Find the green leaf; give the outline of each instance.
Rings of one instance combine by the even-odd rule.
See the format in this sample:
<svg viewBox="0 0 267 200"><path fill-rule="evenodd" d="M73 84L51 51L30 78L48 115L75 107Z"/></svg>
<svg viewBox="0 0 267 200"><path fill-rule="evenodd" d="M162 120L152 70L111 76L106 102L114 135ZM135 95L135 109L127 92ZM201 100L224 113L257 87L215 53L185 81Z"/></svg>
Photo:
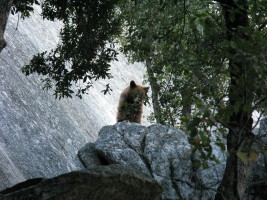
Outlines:
<svg viewBox="0 0 267 200"><path fill-rule="evenodd" d="M245 153L238 151L236 154L246 165L249 161L249 156Z"/></svg>
<svg viewBox="0 0 267 200"><path fill-rule="evenodd" d="M204 133L206 132L200 131L199 133L202 141L205 143L210 142L210 141L206 134Z"/></svg>
<svg viewBox="0 0 267 200"><path fill-rule="evenodd" d="M203 162L202 165L202 166L204 169L208 169L209 167L208 163L207 162Z"/></svg>
<svg viewBox="0 0 267 200"><path fill-rule="evenodd" d="M249 154L249 157L252 161L257 162L259 161L259 159L258 155L255 151L251 151Z"/></svg>
<svg viewBox="0 0 267 200"><path fill-rule="evenodd" d="M221 151L225 151L226 150L225 145L224 143L220 142L216 142L215 144L220 147Z"/></svg>

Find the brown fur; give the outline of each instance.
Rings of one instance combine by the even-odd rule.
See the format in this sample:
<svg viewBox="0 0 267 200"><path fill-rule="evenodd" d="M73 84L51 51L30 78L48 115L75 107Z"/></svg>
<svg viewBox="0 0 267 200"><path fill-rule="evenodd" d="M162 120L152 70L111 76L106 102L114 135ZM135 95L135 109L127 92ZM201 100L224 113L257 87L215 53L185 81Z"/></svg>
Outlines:
<svg viewBox="0 0 267 200"><path fill-rule="evenodd" d="M133 81L130 81L130 86L123 90L122 94L121 92L118 108L117 117L117 122L121 122L122 121L127 120L131 122L141 123L141 118L142 116L144 99L148 91L149 87L145 87L138 85Z"/></svg>

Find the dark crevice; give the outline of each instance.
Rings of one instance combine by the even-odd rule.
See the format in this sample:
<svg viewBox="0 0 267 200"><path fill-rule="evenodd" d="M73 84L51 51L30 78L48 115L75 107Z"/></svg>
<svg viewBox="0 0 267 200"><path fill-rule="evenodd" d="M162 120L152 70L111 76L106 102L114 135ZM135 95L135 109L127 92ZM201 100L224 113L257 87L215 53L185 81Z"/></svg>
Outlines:
<svg viewBox="0 0 267 200"><path fill-rule="evenodd" d="M144 136L141 141L140 143L140 147L141 153L139 153L133 148L132 148L130 144L129 145L123 138L123 141L127 146L127 147L131 149L135 152L136 152L143 162L148 170L151 177L153 177L151 166L148 160L144 155L145 144L146 140L147 130L145 130L144 135ZM115 129L118 134L122 136L120 137L124 138L124 134L122 135Z"/></svg>
<svg viewBox="0 0 267 200"><path fill-rule="evenodd" d="M108 165L113 164L111 163L103 156L99 153L97 153L97 157L99 158L100 164L105 166Z"/></svg>
<svg viewBox="0 0 267 200"><path fill-rule="evenodd" d="M176 183L175 179L169 178L170 181L171 179L172 187L174 188L175 192L180 199L184 199L183 198L181 194L180 188L179 187ZM169 161L170 163L170 174L171 172L170 177L174 177L174 170L175 170L171 160Z"/></svg>
<svg viewBox="0 0 267 200"><path fill-rule="evenodd" d="M150 173L150 176L153 177L152 169L150 164L149 161L144 154L145 150L145 146L146 140L147 130L144 134L144 136L140 144L141 148L141 150L142 154L140 155L139 155L141 159L142 159Z"/></svg>
<svg viewBox="0 0 267 200"><path fill-rule="evenodd" d="M147 130L145 130L144 136L141 141L140 143L140 147L141 153L139 153L129 144L124 140L123 141L127 146L128 148L133 150L133 151L137 153L137 154L141 159L146 166L147 170L148 168L149 174L152 178L153 176L151 166L149 163L148 159L146 158L144 154L145 150L145 146L146 140ZM118 132L117 129L116 131ZM122 137L124 137L123 135Z"/></svg>

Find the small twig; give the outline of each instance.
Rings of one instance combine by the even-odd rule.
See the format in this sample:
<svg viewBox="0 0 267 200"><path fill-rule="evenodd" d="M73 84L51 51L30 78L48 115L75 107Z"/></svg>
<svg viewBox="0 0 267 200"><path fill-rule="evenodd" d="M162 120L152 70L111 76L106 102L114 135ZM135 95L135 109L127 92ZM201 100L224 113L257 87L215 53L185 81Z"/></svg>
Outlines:
<svg viewBox="0 0 267 200"><path fill-rule="evenodd" d="M260 134L255 136L255 140L262 138L267 136L267 133L263 134Z"/></svg>
<svg viewBox="0 0 267 200"><path fill-rule="evenodd" d="M219 123L223 126L224 126L230 130L232 130L235 135L237 136L236 131L231 128L233 127L231 127L226 123L220 120L217 120L213 118L211 119Z"/></svg>
<svg viewBox="0 0 267 200"><path fill-rule="evenodd" d="M265 102L267 99L267 97L265 97L261 99L257 102L255 104L253 107L253 110L257 109L260 105L260 104Z"/></svg>
<svg viewBox="0 0 267 200"><path fill-rule="evenodd" d="M20 16L18 12L18 18L15 30L13 35L12 36L13 39L18 29L19 22L20 20Z"/></svg>
<svg viewBox="0 0 267 200"><path fill-rule="evenodd" d="M17 24L15 30L18 30L18 26L20 19L20 15L18 13L18 19Z"/></svg>

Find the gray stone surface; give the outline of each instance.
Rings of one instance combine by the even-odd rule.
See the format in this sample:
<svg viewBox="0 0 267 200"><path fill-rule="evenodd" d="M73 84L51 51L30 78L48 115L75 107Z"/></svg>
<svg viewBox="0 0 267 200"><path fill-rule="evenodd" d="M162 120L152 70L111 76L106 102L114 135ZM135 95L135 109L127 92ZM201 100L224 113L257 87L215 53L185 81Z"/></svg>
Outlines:
<svg viewBox="0 0 267 200"><path fill-rule="evenodd" d="M96 167L85 170L72 172L49 179L35 179L27 181L1 192L0 197L1 200L34 200L32 199L45 200L53 199L60 200L114 200L161 200L161 187L157 182L141 173L125 167L121 165L110 165L108 166Z"/></svg>
<svg viewBox="0 0 267 200"><path fill-rule="evenodd" d="M118 123L121 124L125 124L125 127L121 126L105 126L100 130L98 138L95 143L95 147L99 154L103 156L109 163L119 163L124 165L135 169L139 171L139 170L148 175L150 175L150 172L147 167L145 161L139 156L142 152L140 150L142 147L139 145L143 143L143 141L145 134L146 128L138 124L134 123L133 126L127 125L132 123Z"/></svg>
<svg viewBox="0 0 267 200"><path fill-rule="evenodd" d="M122 122L111 126L105 126L100 130L98 138L94 144L89 144L79 150L80 157L83 163L87 163L85 167L99 165L99 163L95 157L100 155L102 160L105 159L105 164L109 164L117 163L142 172L149 176L154 178L163 188L163 194L164 199L182 199L191 200L195 199L202 200L213 199L217 187L222 177L224 169L224 163L225 157L218 156L222 164L213 165L208 169L197 171L198 181L192 177L194 173L191 158L191 148L187 140L186 134L180 130L167 126L157 124L146 127L135 123ZM93 157L94 159L89 158L93 153L97 153ZM220 155L219 151L217 154Z"/></svg>
<svg viewBox="0 0 267 200"><path fill-rule="evenodd" d="M90 142L88 143L78 151L78 156L81 161L86 168L94 166L102 166L104 162L105 163L109 164L106 160L106 163L105 161L101 162L101 158L98 152L95 148L95 144Z"/></svg>
<svg viewBox="0 0 267 200"><path fill-rule="evenodd" d="M40 15L41 10L36 5L34 14L29 18L25 20L19 19L18 15L12 16L11 14L6 28L5 36L7 43L7 47L3 49L0 55L0 159L0 190L27 179L37 177L52 177L57 175L75 170L83 169L83 167L76 155L79 148L89 142L93 142L102 126L115 123L117 105L120 93L129 83L132 79L141 84L144 70L142 64L128 65L125 58L119 54L119 61L112 62L111 72L114 78L106 81L101 81L95 85L82 100L76 97L72 99L55 100L52 92L42 91L42 85L41 78L34 75L27 77L21 73L21 67L29 61L33 55L39 52L45 51L55 47L58 41L59 31L62 25L59 21L53 22L42 19ZM102 91L108 82L113 91L110 95L103 95Z"/></svg>

